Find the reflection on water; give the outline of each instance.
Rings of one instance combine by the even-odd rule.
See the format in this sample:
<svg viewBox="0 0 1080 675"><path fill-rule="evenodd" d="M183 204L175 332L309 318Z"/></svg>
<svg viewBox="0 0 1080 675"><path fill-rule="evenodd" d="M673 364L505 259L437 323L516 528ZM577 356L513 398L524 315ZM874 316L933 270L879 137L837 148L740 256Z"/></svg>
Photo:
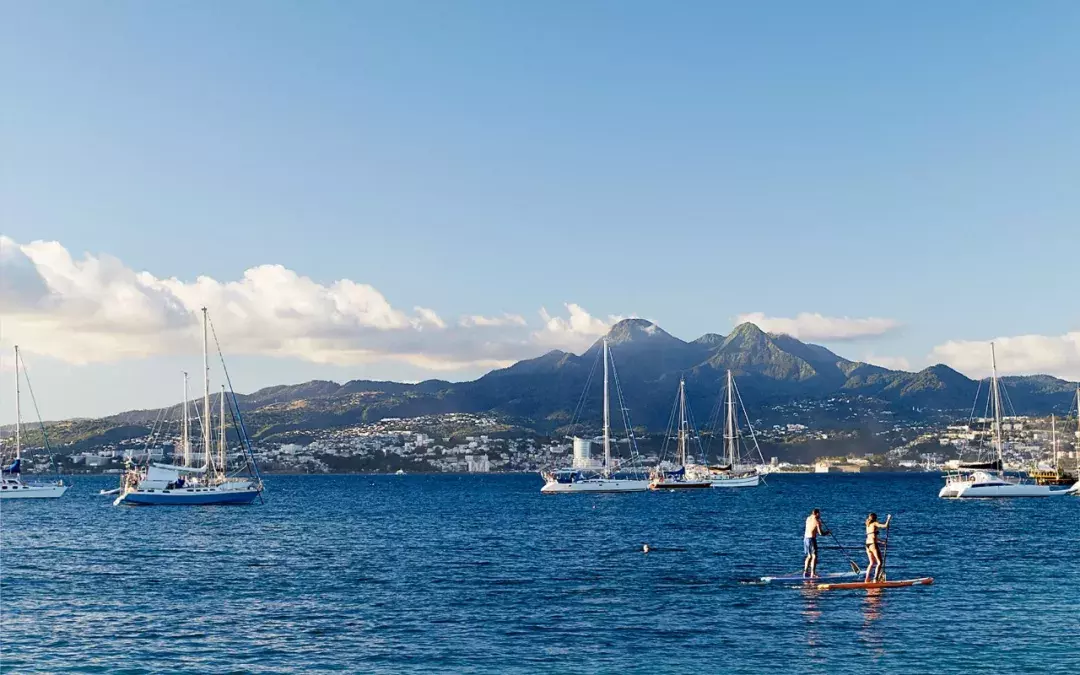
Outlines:
<svg viewBox="0 0 1080 675"><path fill-rule="evenodd" d="M863 623L860 633L860 639L869 649L875 660L885 656L884 632L875 626L875 622L881 618L883 606L883 589L868 589L862 605Z"/></svg>

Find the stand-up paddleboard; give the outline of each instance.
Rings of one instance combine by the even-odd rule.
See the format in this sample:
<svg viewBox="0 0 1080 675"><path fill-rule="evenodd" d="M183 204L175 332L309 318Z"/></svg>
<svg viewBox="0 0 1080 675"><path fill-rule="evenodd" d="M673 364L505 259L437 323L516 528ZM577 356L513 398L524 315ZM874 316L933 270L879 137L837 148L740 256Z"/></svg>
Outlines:
<svg viewBox="0 0 1080 675"><path fill-rule="evenodd" d="M804 576L801 572L786 575L770 576L764 576L759 578L759 583L794 584L817 584L825 580L855 578L861 576L861 572L848 571L850 572L844 572L830 573L809 577Z"/></svg>
<svg viewBox="0 0 1080 675"><path fill-rule="evenodd" d="M873 589L892 588L913 586L918 585L929 585L933 583L933 577L904 580L886 581L857 582L835 583L823 583L816 585L818 590Z"/></svg>

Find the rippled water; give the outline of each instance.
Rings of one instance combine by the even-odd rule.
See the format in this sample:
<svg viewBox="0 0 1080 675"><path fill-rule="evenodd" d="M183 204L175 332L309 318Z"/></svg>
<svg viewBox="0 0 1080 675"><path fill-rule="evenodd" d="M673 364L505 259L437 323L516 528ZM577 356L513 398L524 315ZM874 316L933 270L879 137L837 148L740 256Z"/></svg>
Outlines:
<svg viewBox="0 0 1080 675"><path fill-rule="evenodd" d="M935 498L941 479L929 475L777 476L760 489L654 494L541 496L537 476L484 476L337 476L269 477L266 504L252 507L118 508L95 493L115 481L83 477L62 500L2 502L0 530L2 669L4 673L101 672L690 672L850 672L876 668L892 672L1031 671L1080 669L1080 499L950 502ZM879 592L825 592L742 584L737 579L800 569L802 521L814 505L851 551L860 551L861 521L868 510L895 514L890 546L890 578L933 575L936 585ZM823 551L822 572L848 568L839 551ZM643 541L655 551L641 554Z"/></svg>

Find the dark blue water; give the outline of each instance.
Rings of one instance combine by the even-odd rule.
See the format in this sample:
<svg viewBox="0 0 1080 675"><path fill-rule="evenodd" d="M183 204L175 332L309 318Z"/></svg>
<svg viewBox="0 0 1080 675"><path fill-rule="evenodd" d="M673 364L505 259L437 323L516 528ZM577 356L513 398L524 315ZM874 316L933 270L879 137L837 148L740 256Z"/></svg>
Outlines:
<svg viewBox="0 0 1080 675"><path fill-rule="evenodd" d="M296 672L856 672L874 668L890 672L1042 671L1080 669L1080 499L953 502L936 499L940 479L929 475L773 476L768 488L656 494L540 496L537 476L326 476L269 478L266 505L249 507L117 508L95 492L113 480L83 478L62 500L1 502L2 671L6 673L103 672L277 673ZM933 575L936 585L876 592L829 592L740 584L735 579L800 569L803 519L815 505L852 551L860 551L862 520L868 510L895 514L890 544L890 578ZM823 551L822 572L847 568L839 551ZM643 541L656 550L642 555Z"/></svg>

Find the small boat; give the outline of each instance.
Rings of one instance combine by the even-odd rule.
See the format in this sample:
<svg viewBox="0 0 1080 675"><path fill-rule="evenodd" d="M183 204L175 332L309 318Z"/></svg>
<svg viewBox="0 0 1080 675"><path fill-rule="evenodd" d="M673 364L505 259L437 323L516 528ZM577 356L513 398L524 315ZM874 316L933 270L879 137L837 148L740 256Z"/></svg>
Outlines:
<svg viewBox="0 0 1080 675"><path fill-rule="evenodd" d="M817 584L817 590L844 590L867 589L877 589L907 587L919 585L929 585L933 584L934 579L930 577L903 580L859 582L825 583Z"/></svg>
<svg viewBox="0 0 1080 675"><path fill-rule="evenodd" d="M603 464L599 470L575 468L542 471L541 475L546 482L541 489L542 494L643 492L649 489L649 480L635 475L619 475L611 457L610 435L609 366L614 371L614 363L610 358L608 341L606 337L602 340L603 370L603 441L604 455ZM637 446L628 419L627 409L622 405L622 395L616 374L616 392L622 409L628 442L633 458L637 459ZM631 469L631 474L637 474L637 470Z"/></svg>
<svg viewBox="0 0 1080 675"><path fill-rule="evenodd" d="M15 361L14 365L16 388L15 403L16 407L15 444L15 455L12 463L0 471L0 499L58 498L64 495L69 486L65 485L62 479L46 484L24 482L21 475L22 467L21 387L20 372L21 357L18 346L15 346ZM38 413L39 422L46 451L51 455L47 433ZM26 378L29 386L29 380L24 367L22 376Z"/></svg>
<svg viewBox="0 0 1080 675"><path fill-rule="evenodd" d="M1047 497L1068 494L1070 490L1051 490L1050 485L1028 482L1018 475L1009 475L1004 469L1004 457L1002 437L1001 393L996 370L996 359L993 342L991 343L992 371L990 393L994 414L993 428L996 457L990 465L994 468L978 468L962 467L945 475L946 485L939 490L939 497L951 499L989 498Z"/></svg>
<svg viewBox="0 0 1080 675"><path fill-rule="evenodd" d="M188 401L187 373L184 373L184 401L181 408L182 416L180 441L174 445L173 464L149 463L145 466L130 466L122 475L114 505L206 505L249 504L261 497L263 486L243 419L235 394L221 387L218 421L219 436L215 453L212 430L214 421L210 404L208 349L207 339L209 322L207 310L202 308L204 391L202 412L199 418L202 429L201 453L203 462L201 466L193 466L193 459ZM226 436L226 398L231 403L229 412L243 451L238 472L230 473ZM154 440L152 433L146 449Z"/></svg>
<svg viewBox="0 0 1080 675"><path fill-rule="evenodd" d="M820 583L824 580L857 578L861 576L861 572L853 571L830 573L809 577L805 576L802 572L793 573L785 575L773 576L764 576L757 579L761 583L786 584L803 585L808 584L815 585Z"/></svg>

